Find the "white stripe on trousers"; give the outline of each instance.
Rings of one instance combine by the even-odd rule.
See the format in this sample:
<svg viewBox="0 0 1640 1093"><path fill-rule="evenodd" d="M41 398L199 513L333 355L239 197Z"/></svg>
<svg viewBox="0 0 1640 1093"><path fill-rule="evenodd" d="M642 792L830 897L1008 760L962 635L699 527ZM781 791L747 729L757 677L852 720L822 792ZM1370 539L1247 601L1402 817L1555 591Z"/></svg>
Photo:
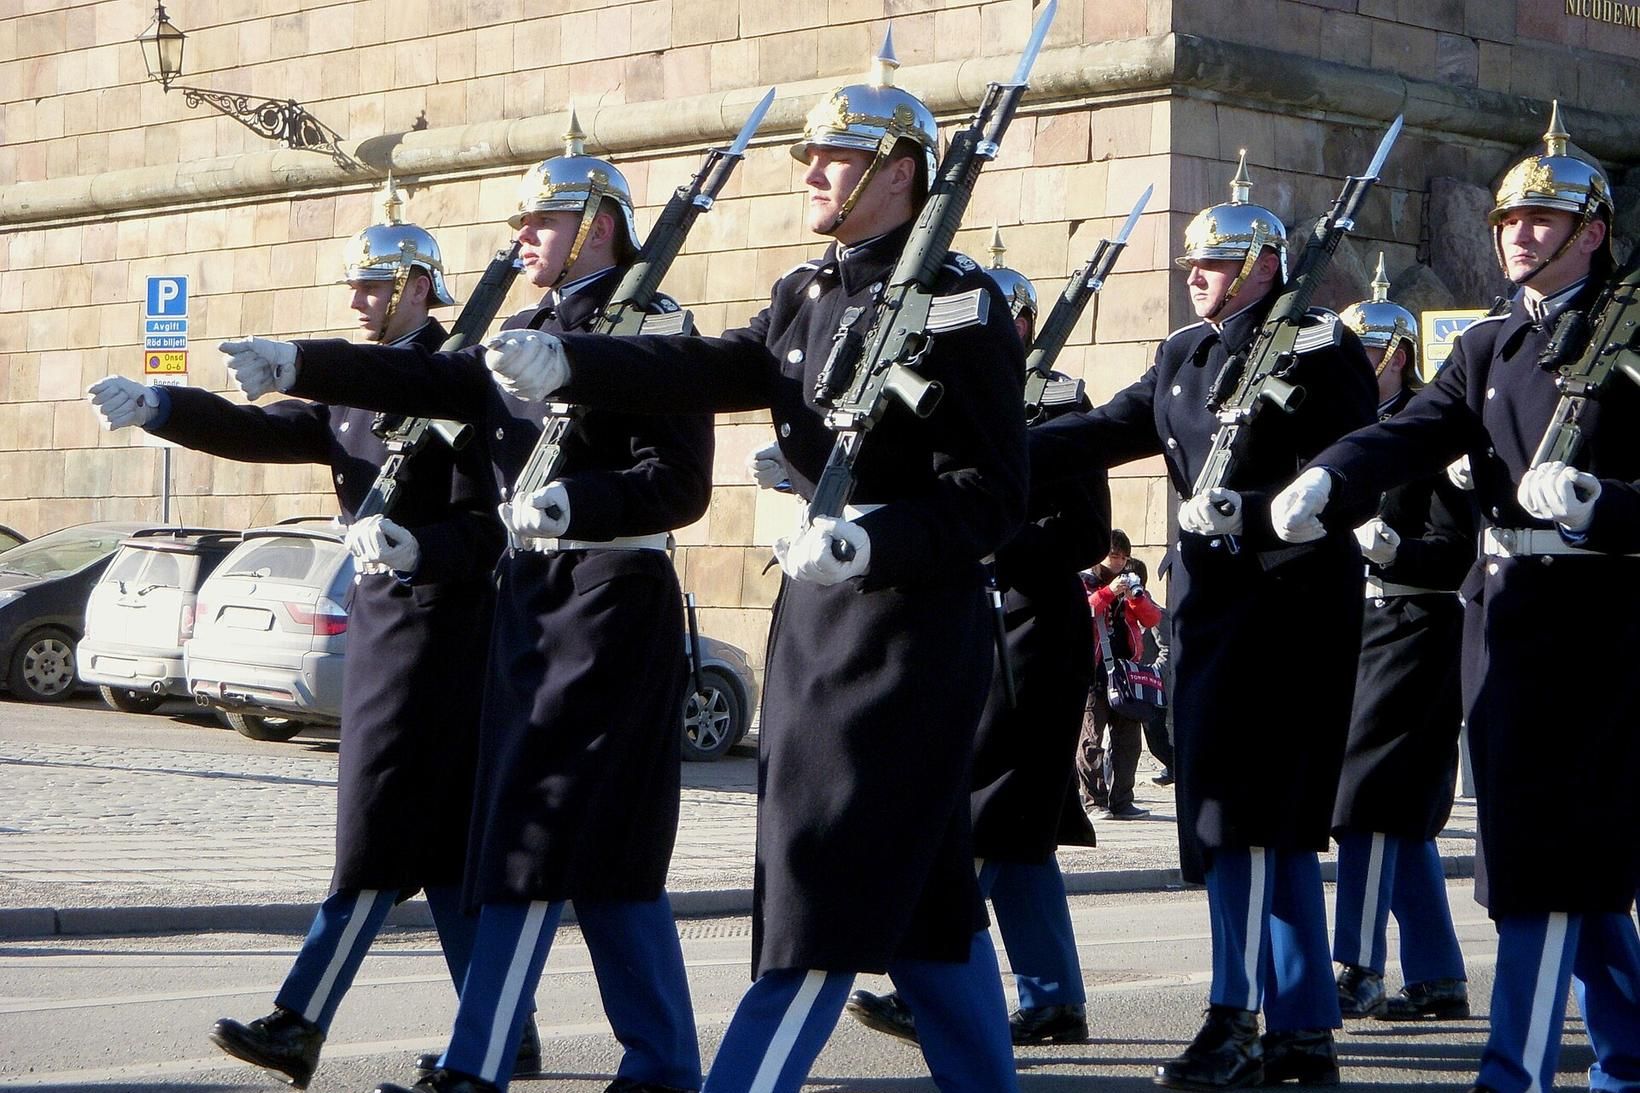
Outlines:
<svg viewBox="0 0 1640 1093"><path fill-rule="evenodd" d="M307 1004L310 1012L301 1015L309 1021L314 1021L325 1009L336 980L350 956L353 947L376 900L382 894L380 890L360 889L356 897L354 906L326 969L316 985Z"/></svg>
<svg viewBox="0 0 1640 1093"><path fill-rule="evenodd" d="M1265 915L1264 907L1265 883L1265 850L1261 847L1249 847L1249 893L1244 970L1248 983L1247 1011L1259 1011L1259 998L1262 932Z"/></svg>
<svg viewBox="0 0 1640 1093"><path fill-rule="evenodd" d="M544 922L550 903L538 900L530 902L507 972L495 1003L491 1026L491 1038L483 1057L482 1076L487 1080L492 1080L491 1076L511 1072L511 1066L504 1073L501 1068L507 1053L517 1051L516 1037L512 1036L512 1016L517 1012L527 970L537 950Z"/></svg>
<svg viewBox="0 0 1640 1093"><path fill-rule="evenodd" d="M782 1018L747 1093L772 1093L781 1073L812 1010L827 974L820 970L809 970Z"/></svg>
<svg viewBox="0 0 1640 1093"><path fill-rule="evenodd" d="M1527 1070L1530 1083L1525 1093L1543 1093L1540 1078L1550 1046L1548 1042L1549 1026L1558 1004L1563 1004L1563 999L1557 998L1561 966L1566 958L1565 943L1570 917L1566 912L1552 912L1547 915L1544 944L1522 1051L1522 1061Z"/></svg>
<svg viewBox="0 0 1640 1093"><path fill-rule="evenodd" d="M1374 950L1377 909L1381 887L1385 842L1386 834L1374 832L1371 837L1363 903L1361 910L1361 926L1356 964L1364 967L1370 965Z"/></svg>

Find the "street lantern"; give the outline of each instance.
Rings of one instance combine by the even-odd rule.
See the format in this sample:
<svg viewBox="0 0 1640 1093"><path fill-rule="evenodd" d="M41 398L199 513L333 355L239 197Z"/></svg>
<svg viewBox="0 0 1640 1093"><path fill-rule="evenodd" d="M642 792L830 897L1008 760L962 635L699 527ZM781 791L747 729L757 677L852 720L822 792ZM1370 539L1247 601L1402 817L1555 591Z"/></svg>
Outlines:
<svg viewBox="0 0 1640 1093"><path fill-rule="evenodd" d="M163 4L157 4L154 22L136 39L141 46L149 78L158 80L167 92L173 80L181 74L185 34L168 20Z"/></svg>
<svg viewBox="0 0 1640 1093"><path fill-rule="evenodd" d="M295 100L255 100L243 94L180 86L186 107L194 108L204 103L266 138L278 140L289 148L324 153L341 167L351 170L362 165L339 147L340 135L313 116ZM158 81L167 93L182 73L183 48L186 36L168 17L162 3L156 3L155 19L148 29L138 36L149 78Z"/></svg>

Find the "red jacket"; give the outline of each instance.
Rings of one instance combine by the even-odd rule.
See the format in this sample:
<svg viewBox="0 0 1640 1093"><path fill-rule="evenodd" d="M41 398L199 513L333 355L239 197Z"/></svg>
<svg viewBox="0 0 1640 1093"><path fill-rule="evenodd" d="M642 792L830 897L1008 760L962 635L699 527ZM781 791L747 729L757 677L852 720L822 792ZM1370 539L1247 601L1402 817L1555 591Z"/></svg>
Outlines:
<svg viewBox="0 0 1640 1093"><path fill-rule="evenodd" d="M1094 620L1104 617L1108 626L1113 626L1112 615L1119 616L1127 628L1129 656L1121 659L1137 659L1143 654L1142 630L1158 625L1162 612L1142 587L1123 603L1118 604L1119 598L1109 583L1093 591L1087 598ZM1097 641L1097 624L1095 621L1096 643L1094 649L1094 664L1102 661L1102 651Z"/></svg>

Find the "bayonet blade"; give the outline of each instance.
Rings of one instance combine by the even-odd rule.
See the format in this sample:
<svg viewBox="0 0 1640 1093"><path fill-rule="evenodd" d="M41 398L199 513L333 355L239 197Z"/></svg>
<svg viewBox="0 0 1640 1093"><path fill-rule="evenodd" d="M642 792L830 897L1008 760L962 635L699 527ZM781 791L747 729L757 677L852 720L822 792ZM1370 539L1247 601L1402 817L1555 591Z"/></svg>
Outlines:
<svg viewBox="0 0 1640 1093"><path fill-rule="evenodd" d="M1382 139L1366 173L1360 177L1364 179L1377 179L1391 149L1395 143L1402 129L1404 115L1398 115Z"/></svg>
<svg viewBox="0 0 1640 1093"><path fill-rule="evenodd" d="M1152 183L1141 195L1132 209L1114 242L1118 245L1125 245L1132 231L1135 227L1142 213L1153 193L1154 186Z"/></svg>
<svg viewBox="0 0 1640 1093"><path fill-rule="evenodd" d="M1050 0L1039 17L1028 41L1012 80L1012 85L1027 85L1029 75L1057 10L1057 0Z"/></svg>
<svg viewBox="0 0 1640 1093"><path fill-rule="evenodd" d="M771 87L753 109L749 117L727 152L731 156L742 156L769 109L775 97L775 87Z"/></svg>

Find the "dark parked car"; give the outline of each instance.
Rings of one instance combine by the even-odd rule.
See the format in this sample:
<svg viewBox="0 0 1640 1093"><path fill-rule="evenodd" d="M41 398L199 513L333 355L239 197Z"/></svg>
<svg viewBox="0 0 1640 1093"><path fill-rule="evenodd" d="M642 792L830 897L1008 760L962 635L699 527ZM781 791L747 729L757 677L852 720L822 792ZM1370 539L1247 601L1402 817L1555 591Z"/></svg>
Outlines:
<svg viewBox="0 0 1640 1093"><path fill-rule="evenodd" d="M7 526L0 524L0 552L11 548L27 541L27 537Z"/></svg>
<svg viewBox="0 0 1640 1093"><path fill-rule="evenodd" d="M84 616L89 593L123 540L149 525L129 522L104 522L78 525L51 532L0 552L0 664L4 686L17 698L43 703L70 699L78 685L74 647L84 631Z"/></svg>
<svg viewBox="0 0 1640 1093"><path fill-rule="evenodd" d="M756 677L744 652L728 642L700 634L693 595L686 594L687 640L686 651L691 662L683 711L682 756L687 761L715 761L748 734L756 707L758 693ZM694 653L698 643L698 661Z"/></svg>

